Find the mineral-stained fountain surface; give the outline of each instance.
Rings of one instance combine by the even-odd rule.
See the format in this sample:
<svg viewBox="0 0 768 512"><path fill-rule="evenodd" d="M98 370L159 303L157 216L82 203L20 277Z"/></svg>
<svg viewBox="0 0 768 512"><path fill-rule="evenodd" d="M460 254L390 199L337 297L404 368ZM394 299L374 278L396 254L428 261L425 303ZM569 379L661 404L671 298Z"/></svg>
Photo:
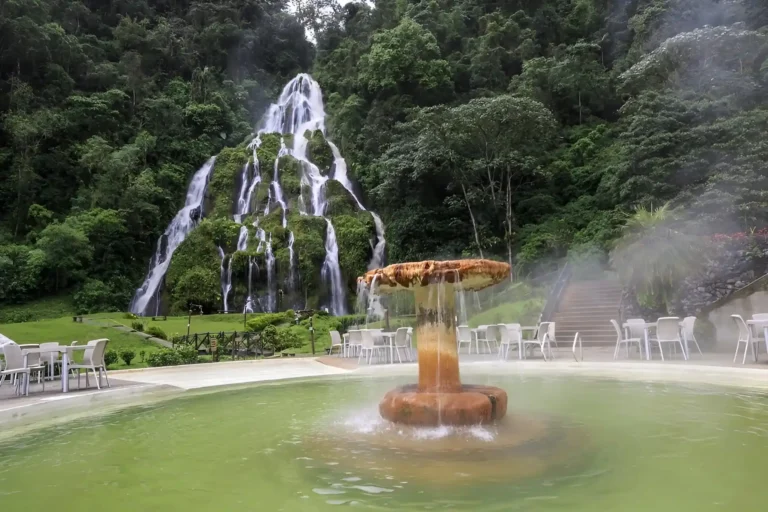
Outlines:
<svg viewBox="0 0 768 512"><path fill-rule="evenodd" d="M456 328L455 291L458 286L477 291L509 278L510 268L507 263L478 259L450 261L430 261L396 264L380 269L371 270L359 278L360 282L373 289L371 293L385 293L402 289L412 290L416 300L416 326L414 330L418 349L418 384L397 388L387 393L378 407L382 417L395 423L422 426L461 425L476 425L492 423L501 420L507 412L507 393L498 387L462 385L459 374L459 359L456 340Z"/></svg>

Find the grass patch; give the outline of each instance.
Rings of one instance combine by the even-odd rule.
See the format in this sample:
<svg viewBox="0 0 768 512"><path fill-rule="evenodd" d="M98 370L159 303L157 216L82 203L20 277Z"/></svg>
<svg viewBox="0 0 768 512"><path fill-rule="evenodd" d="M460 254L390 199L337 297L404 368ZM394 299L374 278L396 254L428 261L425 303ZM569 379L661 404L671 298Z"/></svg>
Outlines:
<svg viewBox="0 0 768 512"><path fill-rule="evenodd" d="M74 314L75 308L72 299L70 295L63 295L59 296L51 296L42 298L19 305L3 305L0 308L0 324L6 324L47 319L52 319Z"/></svg>
<svg viewBox="0 0 768 512"><path fill-rule="evenodd" d="M121 332L113 328L109 327L73 322L71 316L57 319L0 325L0 332L19 344L30 343L57 342L64 345L69 345L73 341L78 341L80 345L94 339L106 338L110 340L107 346L107 350L114 350L119 353L124 350L133 350L137 356L129 367L121 360L110 366L110 369L119 369L145 367L147 363L142 363L139 356L140 351L145 351L147 355L152 352L160 349L161 347L134 334ZM81 360L82 352L76 351L75 360Z"/></svg>

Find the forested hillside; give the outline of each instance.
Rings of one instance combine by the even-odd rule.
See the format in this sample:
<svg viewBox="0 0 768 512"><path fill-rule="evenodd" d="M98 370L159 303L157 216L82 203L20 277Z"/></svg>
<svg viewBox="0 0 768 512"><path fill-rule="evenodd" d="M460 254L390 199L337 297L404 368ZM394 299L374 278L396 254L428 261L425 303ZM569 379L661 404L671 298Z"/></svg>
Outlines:
<svg viewBox="0 0 768 512"><path fill-rule="evenodd" d="M117 0L113 1L7 0L0 2L0 304L20 303L53 293L73 294L81 310L125 308L141 280L158 238L183 203L188 179L212 154L244 143L264 108L295 73L309 70L323 88L330 140L335 141L362 190L367 206L380 213L386 225L388 262L474 255L507 259L521 270L566 254L604 259L632 207L672 204L702 232L724 232L764 226L768 218L768 141L768 8L762 0L430 0L378 0L373 4L299 0L290 7L282 0Z"/></svg>
<svg viewBox="0 0 768 512"><path fill-rule="evenodd" d="M509 258L513 263L526 265L568 252L604 255L634 205L661 205L670 200L700 222L695 229L725 230L763 225L766 221L768 161L767 31L768 7L760 0L570 0L487 2L479 0L402 2L381 0L374 7L348 3L338 27L319 37L315 75L327 94L333 133L373 203L387 221L389 256L392 261L476 254Z"/></svg>
<svg viewBox="0 0 768 512"><path fill-rule="evenodd" d="M315 48L304 38L304 27L286 11L284 1L242 0L217 1L151 0L76 1L68 0L8 0L0 2L0 297L0 302L19 302L62 291L74 294L81 309L126 308L145 271L157 239L183 203L188 181L196 169L225 146L240 144L252 131L256 116L292 75L311 66Z"/></svg>

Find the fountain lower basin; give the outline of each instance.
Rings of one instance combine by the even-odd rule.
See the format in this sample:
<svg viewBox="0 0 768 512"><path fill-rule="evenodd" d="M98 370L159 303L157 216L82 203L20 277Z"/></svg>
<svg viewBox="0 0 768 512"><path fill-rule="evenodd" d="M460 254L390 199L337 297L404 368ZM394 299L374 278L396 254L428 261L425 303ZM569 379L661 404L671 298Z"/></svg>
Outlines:
<svg viewBox="0 0 768 512"><path fill-rule="evenodd" d="M378 406L382 417L392 422L414 426L426 427L444 425L463 426L488 424L502 419L507 413L507 393L502 389L490 386L464 385L457 392L438 392L420 391L417 385L407 385L388 392Z"/></svg>

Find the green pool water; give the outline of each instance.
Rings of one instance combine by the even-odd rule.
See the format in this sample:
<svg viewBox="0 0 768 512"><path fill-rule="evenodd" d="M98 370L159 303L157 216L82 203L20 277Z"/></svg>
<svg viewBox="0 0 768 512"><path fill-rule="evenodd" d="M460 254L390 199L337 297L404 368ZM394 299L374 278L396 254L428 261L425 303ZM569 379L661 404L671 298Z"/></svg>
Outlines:
<svg viewBox="0 0 768 512"><path fill-rule="evenodd" d="M550 376L462 376L466 382L497 385L508 391L510 415L535 418L558 435L521 445L511 452L492 448L504 436L495 429L436 429L420 432L394 428L377 419L376 404L385 391L412 378L331 379L257 386L189 396L12 437L0 443L0 506L3 510L108 511L323 511L349 506L377 510L553 511L759 511L768 507L768 397L761 393L727 388L637 383ZM530 461L546 460L540 467Z"/></svg>

